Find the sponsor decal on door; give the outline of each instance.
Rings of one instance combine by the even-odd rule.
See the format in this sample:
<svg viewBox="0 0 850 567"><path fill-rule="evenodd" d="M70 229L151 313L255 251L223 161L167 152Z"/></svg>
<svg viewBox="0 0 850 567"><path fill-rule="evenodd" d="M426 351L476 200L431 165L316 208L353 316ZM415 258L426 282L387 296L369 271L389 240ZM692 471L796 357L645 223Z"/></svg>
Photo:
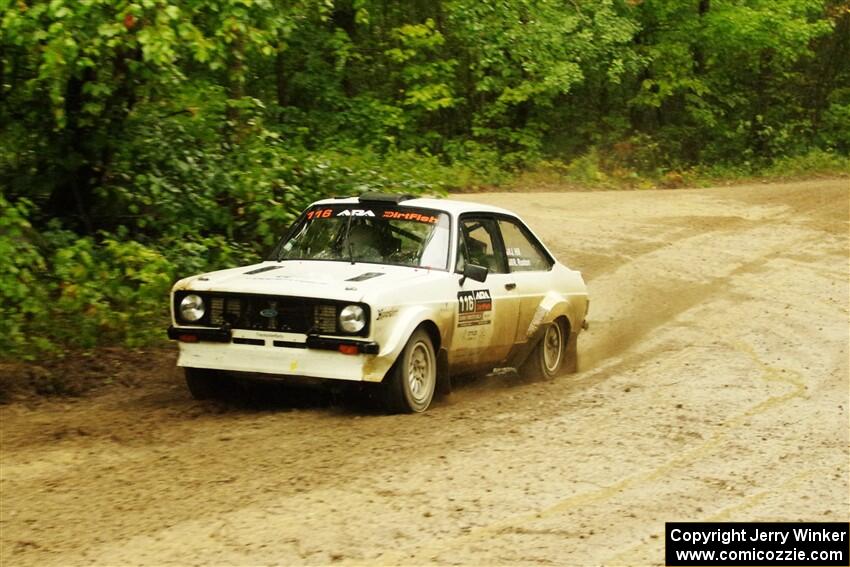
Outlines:
<svg viewBox="0 0 850 567"><path fill-rule="evenodd" d="M488 289L479 290L463 291L458 292L458 326L463 327L479 325L487 325L491 324L492 310L492 298Z"/></svg>

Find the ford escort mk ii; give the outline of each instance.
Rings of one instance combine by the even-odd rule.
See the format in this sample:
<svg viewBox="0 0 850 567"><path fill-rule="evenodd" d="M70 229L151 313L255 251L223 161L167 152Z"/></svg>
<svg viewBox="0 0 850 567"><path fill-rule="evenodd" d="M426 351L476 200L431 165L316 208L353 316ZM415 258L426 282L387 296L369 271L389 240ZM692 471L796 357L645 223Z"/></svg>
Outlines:
<svg viewBox="0 0 850 567"><path fill-rule="evenodd" d="M561 265L519 217L504 209L459 201L364 193L361 197L317 201L303 212L265 262L188 277L174 284L171 300L173 323L167 334L180 344L179 366L184 367L188 389L197 398L211 397L227 373L251 373L282 380L308 378L376 384L391 411L422 412L428 408L439 384L447 384L451 376L485 372L497 367L513 367L528 377L550 377L575 370L578 333L587 325L588 293L580 273Z"/></svg>

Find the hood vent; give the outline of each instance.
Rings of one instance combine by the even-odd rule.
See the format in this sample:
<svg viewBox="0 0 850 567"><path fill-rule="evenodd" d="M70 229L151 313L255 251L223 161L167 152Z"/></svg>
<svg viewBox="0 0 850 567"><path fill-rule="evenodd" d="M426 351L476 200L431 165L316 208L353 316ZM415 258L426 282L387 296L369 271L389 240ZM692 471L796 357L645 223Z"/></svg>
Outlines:
<svg viewBox="0 0 850 567"><path fill-rule="evenodd" d="M384 275L384 272L367 272L360 275L344 280L347 281L358 282L367 280Z"/></svg>
<svg viewBox="0 0 850 567"><path fill-rule="evenodd" d="M270 271L279 269L285 266L266 266L248 271L243 274L248 275L252 275Z"/></svg>

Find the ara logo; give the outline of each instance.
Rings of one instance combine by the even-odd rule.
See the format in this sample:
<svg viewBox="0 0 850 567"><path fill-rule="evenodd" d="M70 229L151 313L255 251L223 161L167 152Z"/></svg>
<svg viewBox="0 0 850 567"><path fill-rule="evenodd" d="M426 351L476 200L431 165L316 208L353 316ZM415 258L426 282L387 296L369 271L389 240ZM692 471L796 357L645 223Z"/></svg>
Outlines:
<svg viewBox="0 0 850 567"><path fill-rule="evenodd" d="M370 210L354 209L347 209L339 212L336 216L345 216L368 217L375 217L374 212Z"/></svg>
<svg viewBox="0 0 850 567"><path fill-rule="evenodd" d="M260 315L267 318L272 318L277 317L278 313L275 308L267 308L260 311Z"/></svg>
<svg viewBox="0 0 850 567"><path fill-rule="evenodd" d="M491 297L489 291L489 290L484 289L486 290L477 290L475 293L475 300L491 300Z"/></svg>

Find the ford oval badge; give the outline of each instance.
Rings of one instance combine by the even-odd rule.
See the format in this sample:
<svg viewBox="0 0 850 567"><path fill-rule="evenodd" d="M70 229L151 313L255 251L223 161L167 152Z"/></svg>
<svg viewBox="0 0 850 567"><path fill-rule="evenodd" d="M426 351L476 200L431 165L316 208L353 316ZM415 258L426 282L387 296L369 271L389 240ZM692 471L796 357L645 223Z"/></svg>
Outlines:
<svg viewBox="0 0 850 567"><path fill-rule="evenodd" d="M277 316L278 312L273 308L267 308L260 311L260 315L267 318L273 318Z"/></svg>

